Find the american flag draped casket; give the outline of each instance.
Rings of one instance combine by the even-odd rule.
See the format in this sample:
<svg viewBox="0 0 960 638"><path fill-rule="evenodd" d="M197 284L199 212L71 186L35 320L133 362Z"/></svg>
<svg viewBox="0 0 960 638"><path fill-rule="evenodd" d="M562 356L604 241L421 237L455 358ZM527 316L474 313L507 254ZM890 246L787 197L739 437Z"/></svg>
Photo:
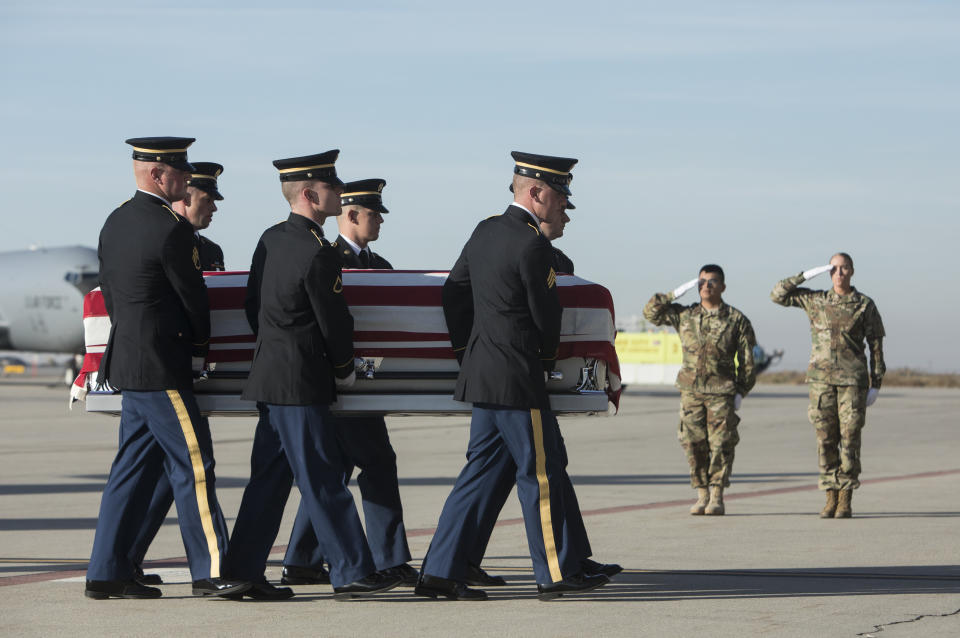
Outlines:
<svg viewBox="0 0 960 638"><path fill-rule="evenodd" d="M331 409L339 413L405 414L410 413L453 414L470 412L470 405L452 400L458 367L449 339L441 305L441 291L447 272L388 270L344 270L342 290L354 319L354 348L358 363L358 381L341 395ZM615 336L613 298L604 287L572 275L558 275L557 282L563 314L557 371L547 384L553 410L558 413L607 413L608 402L618 405L620 390L619 366L614 346ZM193 384L200 410L209 414L254 415L256 405L239 397L253 355L255 340L243 311L247 272L205 273L210 302L212 330L207 364L210 369ZM120 413L120 394L98 383L97 372L110 330L110 321L99 288L85 295L83 316L86 350L83 366L70 393L74 399L86 399L87 411Z"/></svg>

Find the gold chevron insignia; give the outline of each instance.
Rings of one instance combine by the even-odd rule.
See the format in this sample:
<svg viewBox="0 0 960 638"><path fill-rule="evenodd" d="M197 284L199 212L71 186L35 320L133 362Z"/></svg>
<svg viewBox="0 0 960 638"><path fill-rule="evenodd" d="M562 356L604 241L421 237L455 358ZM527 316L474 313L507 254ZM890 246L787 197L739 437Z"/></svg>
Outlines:
<svg viewBox="0 0 960 638"><path fill-rule="evenodd" d="M549 288L553 287L556 283L556 274L555 270L551 267L548 274L547 279L547 287Z"/></svg>

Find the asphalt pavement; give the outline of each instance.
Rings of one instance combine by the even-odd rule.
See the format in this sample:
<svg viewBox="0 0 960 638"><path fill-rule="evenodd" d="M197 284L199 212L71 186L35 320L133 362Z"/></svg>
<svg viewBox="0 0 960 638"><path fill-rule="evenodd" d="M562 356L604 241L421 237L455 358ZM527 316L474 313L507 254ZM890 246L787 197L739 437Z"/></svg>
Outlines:
<svg viewBox="0 0 960 638"><path fill-rule="evenodd" d="M626 570L609 585L592 593L544 603L538 600L517 498L510 499L491 541L483 567L508 579L507 588L489 588L486 602L431 602L401 587L370 601L334 602L330 586L297 587L297 597L284 602L237 602L191 598L183 547L173 511L149 552L147 570L164 576L162 599L92 601L82 596L84 571L92 544L101 490L116 450L118 419L67 409L67 391L52 378L0 379L0 635L62 636L147 635L276 636L880 636L960 637L960 390L885 388L869 412L863 438L861 487L853 498L854 519L819 520L824 495L817 490L816 441L806 417L806 387L760 385L743 403L740 437L725 517L694 517L686 513L693 500L684 456L677 441L678 392L668 387L628 388L617 416L561 419L573 479L597 561L622 563ZM397 454L407 530L415 567L424 555L444 501L463 463L469 425L466 417L394 417L387 420ZM231 526L247 479L254 418L211 418L216 453L218 498ZM275 580L299 498L293 493L267 574Z"/></svg>

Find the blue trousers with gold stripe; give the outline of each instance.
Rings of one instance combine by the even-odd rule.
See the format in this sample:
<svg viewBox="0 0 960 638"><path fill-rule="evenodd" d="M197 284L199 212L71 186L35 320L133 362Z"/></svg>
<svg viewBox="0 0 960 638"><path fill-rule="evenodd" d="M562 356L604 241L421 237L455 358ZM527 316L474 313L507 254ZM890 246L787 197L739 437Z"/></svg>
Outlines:
<svg viewBox="0 0 960 638"><path fill-rule="evenodd" d="M131 559L135 565L140 566L143 562L150 545L159 531L174 502L174 496L172 488L164 473L158 479L152 495L148 509L138 534L131 550ZM210 430L207 417L201 417L203 429Z"/></svg>
<svg viewBox="0 0 960 638"><path fill-rule="evenodd" d="M459 581L464 581L466 565L478 543L481 531L492 527L491 519L495 522L503 503L496 490L511 476L515 480L523 514L529 549L537 582L543 584L560 581L565 577L580 572L580 557L573 549L569 524L563 513L565 509L563 482L565 456L556 419L548 410L524 410L486 404L474 404L466 464L445 504L422 569L423 573ZM513 463L501 462L505 450Z"/></svg>
<svg viewBox="0 0 960 638"><path fill-rule="evenodd" d="M352 494L343 483L344 459L338 445L330 411L326 405L277 405L261 403L251 458L251 478L245 490L231 537L226 569L230 576L254 581L263 577L268 556L279 531L284 508L295 478L322 554L329 561L331 582L336 588L369 575L375 571L375 565L368 546Z"/></svg>
<svg viewBox="0 0 960 638"><path fill-rule="evenodd" d="M564 468L562 483L564 494L564 510L563 514L570 538L570 552L584 560L592 555L592 551L572 482L566 470L568 459L564 440L560 435L560 443L562 454L562 464ZM491 465L504 464L503 468L497 469L495 473L501 477L500 481L493 485L488 495L488 506L499 514L505 504L516 481L514 477L516 466L506 449L504 448L487 462ZM468 563L480 567L498 516L488 516L483 522L485 526L477 530L477 544L468 552Z"/></svg>
<svg viewBox="0 0 960 638"><path fill-rule="evenodd" d="M227 548L227 528L215 494L214 462L211 435L206 421L201 419L192 391L136 391L124 390L120 426L120 446L103 493L95 538L87 575L89 580L131 580L134 574L133 546L140 531L159 477L166 475L174 494L181 531L193 580L220 576L220 566Z"/></svg>
<svg viewBox="0 0 960 638"><path fill-rule="evenodd" d="M348 484L355 466L361 470L357 480L361 495L367 539L377 568L382 570L408 562L411 558L406 536L399 490L396 455L391 445L384 417L335 417L334 421L338 442L346 462L344 483ZM302 501L293 526L283 565L320 568L323 563L323 556L305 505Z"/></svg>

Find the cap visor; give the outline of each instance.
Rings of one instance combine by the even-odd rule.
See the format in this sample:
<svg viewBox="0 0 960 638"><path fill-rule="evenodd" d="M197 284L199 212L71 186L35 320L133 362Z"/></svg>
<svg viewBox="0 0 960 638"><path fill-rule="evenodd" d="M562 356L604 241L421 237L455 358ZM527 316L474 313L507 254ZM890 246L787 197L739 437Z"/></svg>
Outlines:
<svg viewBox="0 0 960 638"><path fill-rule="evenodd" d="M192 173L196 171L195 167L187 161L183 160L174 160L170 161L164 162L176 169L183 171Z"/></svg>

